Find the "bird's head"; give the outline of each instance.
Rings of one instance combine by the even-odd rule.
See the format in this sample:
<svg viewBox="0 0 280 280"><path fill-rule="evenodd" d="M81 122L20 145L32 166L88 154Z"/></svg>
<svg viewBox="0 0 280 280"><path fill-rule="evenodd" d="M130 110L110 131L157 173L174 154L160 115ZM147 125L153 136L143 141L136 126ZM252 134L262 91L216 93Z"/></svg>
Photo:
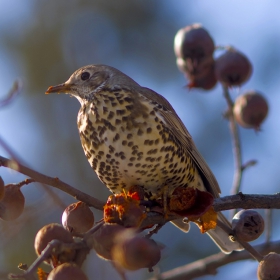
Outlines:
<svg viewBox="0 0 280 280"><path fill-rule="evenodd" d="M49 87L45 94L54 93L65 93L74 96L79 100L81 104L85 101L91 100L97 92L102 91L103 88L108 88L113 89L117 87L121 88L122 84L133 83L137 84L130 78L118 70L112 67L104 65L89 65L81 68L75 71L66 82L58 85Z"/></svg>

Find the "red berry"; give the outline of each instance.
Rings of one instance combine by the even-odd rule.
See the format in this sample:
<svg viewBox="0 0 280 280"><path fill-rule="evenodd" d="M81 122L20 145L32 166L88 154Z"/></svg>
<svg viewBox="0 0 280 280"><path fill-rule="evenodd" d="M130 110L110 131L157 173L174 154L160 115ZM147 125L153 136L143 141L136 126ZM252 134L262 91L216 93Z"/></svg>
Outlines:
<svg viewBox="0 0 280 280"><path fill-rule="evenodd" d="M224 85L228 87L235 86L239 86L245 82L250 78L252 71L252 66L250 61L245 55L233 48L229 48L224 54L217 58L215 65L215 74L217 79Z"/></svg>
<svg viewBox="0 0 280 280"><path fill-rule="evenodd" d="M233 110L235 118L239 125L243 126L245 128L253 128L259 130L262 123L265 119L268 113L268 105L266 99L259 93L255 91L248 91L241 95L236 99Z"/></svg>

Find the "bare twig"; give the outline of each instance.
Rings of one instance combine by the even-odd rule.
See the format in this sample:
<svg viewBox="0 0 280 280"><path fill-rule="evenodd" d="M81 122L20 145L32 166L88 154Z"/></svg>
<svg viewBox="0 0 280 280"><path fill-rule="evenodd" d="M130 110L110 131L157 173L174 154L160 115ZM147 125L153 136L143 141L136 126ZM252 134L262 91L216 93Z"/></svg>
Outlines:
<svg viewBox="0 0 280 280"><path fill-rule="evenodd" d="M21 279L32 280L37 278L34 278L34 275L41 264L45 260L50 258L54 250L56 254L59 254L66 251L78 249L83 249L87 246L85 242L81 241L73 243L63 243L58 240L52 240L41 253L41 254L25 272L21 274L10 274L9 277L11 279Z"/></svg>
<svg viewBox="0 0 280 280"><path fill-rule="evenodd" d="M223 94L226 100L228 107L227 116L229 120L229 125L232 138L233 150L233 151L235 166L234 178L232 187L231 192L231 194L235 194L239 192L241 183L243 167L242 166L242 160L241 147L239 133L238 128L236 122L234 118L233 109L234 104L230 96L228 89L228 87L224 86L223 87Z"/></svg>
<svg viewBox="0 0 280 280"><path fill-rule="evenodd" d="M257 161L255 160L251 160L247 162L242 165L242 172L249 167L251 167L257 164Z"/></svg>
<svg viewBox="0 0 280 280"><path fill-rule="evenodd" d="M272 226L272 209L266 209L265 212L265 220L266 230L265 239L267 243L269 243L271 238Z"/></svg>
<svg viewBox="0 0 280 280"><path fill-rule="evenodd" d="M4 98L5 99L0 100L0 108L5 106L9 104L14 98L15 97L19 94L22 88L22 82L20 80L16 80L14 83L12 88Z"/></svg>
<svg viewBox="0 0 280 280"><path fill-rule="evenodd" d="M251 195L246 194L238 193L240 194L216 198L214 201L213 206L215 211L217 212L227 210L240 208L247 209L280 209L280 193L275 194L271 195L265 195L249 194Z"/></svg>
<svg viewBox="0 0 280 280"><path fill-rule="evenodd" d="M183 280L187 279L189 280L193 279L207 275L215 275L218 268L230 263L243 260L252 259L252 257L246 250L239 252L235 251L230 254L225 254L221 252L219 253L194 262L168 271L161 274L155 278L149 280ZM266 243L255 246L255 249L263 255L269 254L267 253L272 252L280 253L280 241L275 242Z"/></svg>
<svg viewBox="0 0 280 280"><path fill-rule="evenodd" d="M0 166L8 167L9 168L15 170L32 178L37 182L38 182L52 186L61 190L76 198L76 199L84 202L88 204L88 205L100 210L103 210L104 203L101 201L77 189L76 189L69 185L63 182L57 178L53 178L42 174L31 169L21 164L0 156Z"/></svg>
<svg viewBox="0 0 280 280"><path fill-rule="evenodd" d="M41 183L41 185L45 192L51 197L52 201L53 201L63 209L65 209L67 206L57 194L50 188L46 185ZM0 136L0 145L7 151L10 156L16 163L20 163L26 165L26 164L16 153Z"/></svg>
<svg viewBox="0 0 280 280"><path fill-rule="evenodd" d="M19 187L19 188L25 185L29 185L28 184L36 182L34 179L32 179L28 178L18 183L14 184L10 184L8 185L13 185Z"/></svg>
<svg viewBox="0 0 280 280"><path fill-rule="evenodd" d="M241 244L243 248L247 250L251 255L254 258L259 262L263 259L263 256L253 247L247 242L244 241L235 236L232 236L232 238L240 244ZM218 219L217 224L217 226L221 228L230 235L232 235L232 229L226 225L227 224L220 222Z"/></svg>

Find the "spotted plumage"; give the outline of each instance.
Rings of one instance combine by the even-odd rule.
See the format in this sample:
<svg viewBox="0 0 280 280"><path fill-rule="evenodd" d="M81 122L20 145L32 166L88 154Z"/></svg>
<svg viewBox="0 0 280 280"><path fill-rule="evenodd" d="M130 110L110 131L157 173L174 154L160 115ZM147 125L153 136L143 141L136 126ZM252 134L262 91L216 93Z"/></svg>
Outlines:
<svg viewBox="0 0 280 280"><path fill-rule="evenodd" d="M78 127L83 148L87 159L101 181L114 193L119 193L133 186L138 186L143 188L147 199L169 198L176 187L195 188L209 192L215 197L219 197L220 189L213 174L197 149L189 133L171 105L165 98L150 89L142 87L133 80L115 68L104 65L89 65L79 69L63 84L49 88L47 93L56 92L62 92L70 94L78 99L81 105L78 115ZM221 249L227 252L237 249L240 245L229 241L227 234L219 229L208 232ZM229 222L220 214L219 219L225 223Z"/></svg>

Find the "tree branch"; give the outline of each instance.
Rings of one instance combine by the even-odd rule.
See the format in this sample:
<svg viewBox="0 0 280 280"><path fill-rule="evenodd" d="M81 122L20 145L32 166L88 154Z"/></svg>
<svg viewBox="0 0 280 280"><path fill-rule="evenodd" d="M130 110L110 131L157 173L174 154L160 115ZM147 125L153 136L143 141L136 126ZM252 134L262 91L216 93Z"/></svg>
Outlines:
<svg viewBox="0 0 280 280"><path fill-rule="evenodd" d="M240 193L239 194L217 198L214 201L213 206L215 211L217 212L226 210L242 208L245 209L280 209L280 193L278 193L271 195L246 194Z"/></svg>
<svg viewBox="0 0 280 280"><path fill-rule="evenodd" d="M238 129L237 124L234 118L233 109L234 104L229 94L228 87L224 86L223 87L223 94L226 100L228 106L227 115L229 121L229 125L232 138L233 152L235 167L234 178L232 187L231 192L231 194L235 194L239 192L241 183L243 169L242 162L241 146L240 141L239 133Z"/></svg>
<svg viewBox="0 0 280 280"><path fill-rule="evenodd" d="M38 182L52 186L63 191L76 198L76 199L84 202L90 206L100 210L103 210L104 202L101 201L67 184L63 182L58 178L54 178L44 175L29 168L23 165L12 160L10 160L1 156L0 157L0 166L8 167L9 168L19 172L28 176Z"/></svg>
<svg viewBox="0 0 280 280"><path fill-rule="evenodd" d="M207 275L213 275L217 274L217 269L220 267L230 263L243 260L252 259L252 257L246 250L239 252L235 251L227 255L221 252L219 253L194 262L171 270L163 273L157 276L157 278L152 278L149 280L154 280L158 279L163 280L183 280L187 279L190 280L199 277ZM280 253L280 241L275 242L267 243L255 246L255 249L263 255L269 254L267 253L272 252Z"/></svg>

